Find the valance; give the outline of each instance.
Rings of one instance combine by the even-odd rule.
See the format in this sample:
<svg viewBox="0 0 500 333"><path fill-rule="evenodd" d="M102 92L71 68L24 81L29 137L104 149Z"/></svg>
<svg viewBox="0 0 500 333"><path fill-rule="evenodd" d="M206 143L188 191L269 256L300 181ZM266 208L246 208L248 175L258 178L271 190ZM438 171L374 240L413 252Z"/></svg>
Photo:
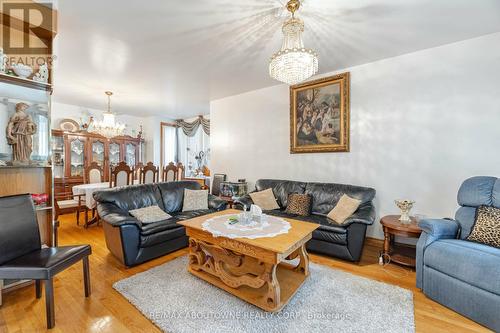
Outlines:
<svg viewBox="0 0 500 333"><path fill-rule="evenodd" d="M203 116L199 116L197 119L192 122L187 122L183 120L177 120L176 123L179 127L181 127L185 135L191 137L195 135L200 125L201 125L203 130L206 134L210 136L210 119L204 118Z"/></svg>

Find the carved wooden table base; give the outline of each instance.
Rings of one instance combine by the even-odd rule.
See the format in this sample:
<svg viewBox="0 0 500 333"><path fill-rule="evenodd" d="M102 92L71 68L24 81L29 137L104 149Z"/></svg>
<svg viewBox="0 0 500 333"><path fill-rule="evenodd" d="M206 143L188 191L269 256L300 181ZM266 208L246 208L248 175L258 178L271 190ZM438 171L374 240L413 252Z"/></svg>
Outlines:
<svg viewBox="0 0 500 333"><path fill-rule="evenodd" d="M309 261L305 246L305 242L284 259L285 261L300 258L299 263L295 266L281 262L276 263L266 262L259 258L257 251L251 247L233 240L225 240L226 243L230 242L231 248L238 248L239 251L231 250L220 246L223 242L216 245L190 237L189 246L190 250L189 257L189 271L195 275L267 311L277 311L284 306L309 274ZM287 280L292 280L295 282L290 284ZM286 285L280 282L287 282ZM284 295L281 294L284 288Z"/></svg>

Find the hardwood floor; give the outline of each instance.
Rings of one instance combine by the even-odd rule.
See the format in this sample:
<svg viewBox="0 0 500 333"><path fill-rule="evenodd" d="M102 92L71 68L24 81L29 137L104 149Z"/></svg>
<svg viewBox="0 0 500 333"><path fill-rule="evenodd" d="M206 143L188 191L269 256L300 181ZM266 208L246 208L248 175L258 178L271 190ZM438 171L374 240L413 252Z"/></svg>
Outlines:
<svg viewBox="0 0 500 333"><path fill-rule="evenodd" d="M114 282L166 262L187 253L185 249L130 269L124 268L108 251L105 244L102 227L95 226L85 229L76 226L73 214L60 217L61 226L59 232L60 245L67 245L87 243L92 245L93 253L90 258L92 289L92 296L86 300L84 295L82 269L81 265L76 265L58 275L54 282L55 294L56 327L50 332L161 332L149 320L144 317L124 298L111 287ZM489 332L487 329L430 300L415 288L415 273L391 264L383 269L378 264L378 253L382 243L375 240L368 240L360 264L354 264L317 255L311 254L311 261L371 279L388 283L412 290L414 294L415 314L417 332ZM35 287L31 286L4 295L4 303L0 308L0 332L45 332L45 299L35 299Z"/></svg>

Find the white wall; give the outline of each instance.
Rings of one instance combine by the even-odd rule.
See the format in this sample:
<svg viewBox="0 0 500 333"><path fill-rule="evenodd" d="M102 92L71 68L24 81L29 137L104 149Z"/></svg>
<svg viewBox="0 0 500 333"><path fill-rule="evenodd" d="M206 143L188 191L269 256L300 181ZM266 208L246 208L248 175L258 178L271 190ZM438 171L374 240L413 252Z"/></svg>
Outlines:
<svg viewBox="0 0 500 333"><path fill-rule="evenodd" d="M173 122L170 118L158 116L140 117L130 115L120 114L117 117L117 121L127 125L125 133L134 137L138 134L140 125L143 125L143 134L145 141L145 145L144 145L146 161L152 161L157 165L159 165L160 157L160 122ZM51 114L51 126L55 129L59 128L59 124L62 119L69 118L81 123L81 119L87 122L89 114L90 115L94 116L94 119L101 120L103 111L101 110L91 109L79 106L60 103L52 103Z"/></svg>
<svg viewBox="0 0 500 333"><path fill-rule="evenodd" d="M462 180L474 175L500 176L500 33L477 38L342 70L351 72L351 153L289 154L289 88L285 85L275 86L211 102L211 121L212 173L227 173L230 179L245 178L253 184L258 178L272 178L354 184L373 187L377 190L376 203L378 217L399 211L392 201L397 198L409 198L417 201L413 212L433 216L452 216L456 208L456 192ZM369 236L383 238L378 221L368 232Z"/></svg>

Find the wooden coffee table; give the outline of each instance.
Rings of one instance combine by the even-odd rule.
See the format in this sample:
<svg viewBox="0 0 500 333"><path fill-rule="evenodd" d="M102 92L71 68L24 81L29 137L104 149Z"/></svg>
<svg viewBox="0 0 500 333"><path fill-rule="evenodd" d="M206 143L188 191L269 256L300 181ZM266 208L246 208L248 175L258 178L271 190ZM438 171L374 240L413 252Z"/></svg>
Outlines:
<svg viewBox="0 0 500 333"><path fill-rule="evenodd" d="M255 239L214 237L209 232L202 230L202 223L208 219L217 215L236 214L242 212L235 210L226 210L219 212L195 218L177 223L186 227L186 232L189 237L189 258L188 271L192 274L262 309L273 312L278 311L289 301L309 275L309 261L305 246L306 242L312 238L312 232L320 225L289 219L285 219L291 224L291 228L287 234L283 234L273 237ZM295 267L285 261L300 258L299 262Z"/></svg>

